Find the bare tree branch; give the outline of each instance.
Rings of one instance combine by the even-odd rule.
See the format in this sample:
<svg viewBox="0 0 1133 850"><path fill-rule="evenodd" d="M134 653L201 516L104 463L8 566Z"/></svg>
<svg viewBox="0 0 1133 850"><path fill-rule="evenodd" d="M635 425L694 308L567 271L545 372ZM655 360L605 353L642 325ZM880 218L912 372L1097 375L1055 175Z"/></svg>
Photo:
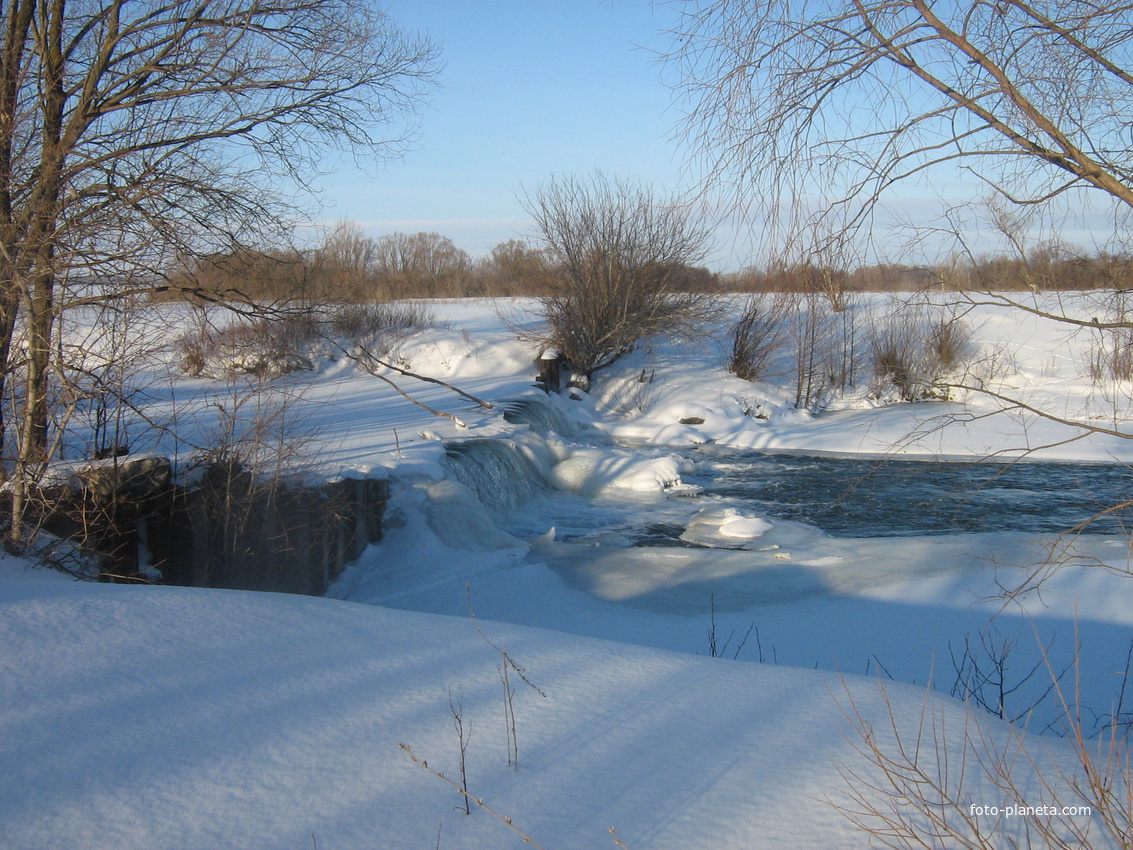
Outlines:
<svg viewBox="0 0 1133 850"><path fill-rule="evenodd" d="M1079 186L1100 190L1125 207L1133 207L1133 151L1127 143L1133 123L1133 33L1130 4L1099 4L1070 0L1012 0L998 4L977 0L943 5L920 0L838 0L832 3L799 4L786 0L707 0L688 4L666 62L680 74L676 92L687 112L679 135L704 168L706 189L720 191L741 209L754 204L766 210L774 240L807 239L811 229L856 231L866 225L889 188L949 163L960 164L1014 203L1040 203Z"/></svg>

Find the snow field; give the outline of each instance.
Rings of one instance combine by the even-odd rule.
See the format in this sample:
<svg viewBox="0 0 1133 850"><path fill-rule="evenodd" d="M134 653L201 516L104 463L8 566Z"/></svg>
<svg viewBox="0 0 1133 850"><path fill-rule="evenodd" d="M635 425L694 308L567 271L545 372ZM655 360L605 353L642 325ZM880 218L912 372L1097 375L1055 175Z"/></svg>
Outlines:
<svg viewBox="0 0 1133 850"><path fill-rule="evenodd" d="M17 600L0 604L3 716L0 839L4 847L187 848L389 847L444 846L499 848L523 846L520 839L481 810L466 818L456 792L409 760L398 744L455 778L458 750L448 699L461 700L469 737L468 774L471 791L548 847L612 847L608 825L632 848L861 846L861 837L822 797L840 798L838 765L857 764L844 712L850 703L884 730L889 709L875 683L856 677L704 658L485 622L484 632L522 665L545 698L520 685L515 696L520 771L507 768L497 655L467 620L318 599L194 589L106 587L42 581L8 560L4 585ZM921 689L891 683L887 692L901 730L916 731L925 695ZM961 729L965 710L956 702L928 697L940 721ZM1000 792L973 787L978 800L999 801ZM1037 758L1066 757L1040 743ZM1006 735L1006 728L986 720L991 735Z"/></svg>
<svg viewBox="0 0 1133 850"><path fill-rule="evenodd" d="M1101 713L1110 707L1133 622L1128 542L1123 538L1081 538L1078 564L1050 576L1042 593L1005 606L999 593L1046 557L1053 542L1018 533L853 541L781 519L688 506L684 532L699 549L648 550L600 527L568 543L548 524L520 537L501 528L503 512L454 477L445 442L506 437L547 486L569 496L614 500L647 514L673 516L668 498L683 491L681 464L664 446L701 445L914 456L1014 456L1035 448L1043 458L1133 462L1128 439L1080 433L968 394L953 402L886 405L863 389L833 401L828 412L793 411L784 385L746 383L722 372L718 347L659 344L614 367L590 393L550 401L585 438L554 439L467 404L443 388L403 386L466 423L434 418L342 360L281 380L312 437L307 449L320 475L389 475L394 486L385 539L348 570L327 600L192 589L84 585L4 559L0 575L0 846L16 848L520 847L521 839L481 810L466 818L454 791L408 759L398 742L454 778L457 747L448 698L461 698L469 727L469 789L549 848L612 847L611 825L629 848L856 847L867 839L828 803L848 787L839 767L865 771L847 712L851 703L885 737L892 718L903 737L915 736L926 716L950 735L937 754L959 763L963 730L975 723L1002 746L1009 727L924 687L931 676L945 692L955 640L986 627L992 617L1024 670L1050 645L1057 664L1080 638L1083 662L1078 686ZM987 357L988 384L1056 413L1128 428L1128 388L1093 385L1083 372L1090 336L994 306L970 318ZM436 305L448 326L416 332L398 351L406 363L493 402L532 395L533 358L492 303L452 302ZM479 622L528 672L547 698L520 687L515 695L521 770L507 769L497 655L468 619L467 585ZM156 371L150 409L209 429L210 400L231 395L233 387L201 379L159 382ZM1073 756L1065 742L1027 735L1027 754L1073 776ZM972 771L965 792L974 805L1002 805L1004 794ZM727 658L705 658L711 605ZM136 448L183 457L191 450L164 437ZM658 446L654 454L635 453L614 440ZM522 319L523 301L504 306ZM885 307L879 295L861 309Z"/></svg>

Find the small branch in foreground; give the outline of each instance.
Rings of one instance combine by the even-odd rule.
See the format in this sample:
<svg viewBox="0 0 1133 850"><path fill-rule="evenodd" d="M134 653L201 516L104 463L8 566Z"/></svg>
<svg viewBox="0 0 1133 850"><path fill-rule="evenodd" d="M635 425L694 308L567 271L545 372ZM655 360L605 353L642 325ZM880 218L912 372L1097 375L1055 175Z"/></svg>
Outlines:
<svg viewBox="0 0 1133 850"><path fill-rule="evenodd" d="M359 346L357 354L336 343L336 347L346 355L367 370L370 374L374 374L374 366L379 366L416 380L441 386L472 402L485 409L495 409L494 405L451 384L439 379L419 374L397 366L379 357L364 346Z"/></svg>
<svg viewBox="0 0 1133 850"><path fill-rule="evenodd" d="M525 669L514 660L505 649L499 646L489 639L480 627L472 608L470 584L466 584L466 597L469 614L477 631L487 644L501 655L501 663L497 668L504 693L505 730L507 737L508 765L518 771L518 749L515 714L513 700L515 691L510 684L509 671L514 671L526 685L546 699L546 693L527 678Z"/></svg>
<svg viewBox="0 0 1133 850"><path fill-rule="evenodd" d="M501 814L486 804L482 798L477 798L443 773L436 770L429 766L425 760L418 758L407 744L399 743L398 747L407 753L412 761L432 774L450 785L466 799L466 803L471 802L481 808L513 830L523 838L524 842L540 850L545 850L534 839L514 824L510 817Z"/></svg>
<svg viewBox="0 0 1133 850"><path fill-rule="evenodd" d="M413 397L403 390L391 379L371 369L366 369L372 376L384 381L388 384L397 392L412 403L424 409L433 415L444 418L448 418L454 422L456 426L462 428L467 427L465 423L453 414L435 409Z"/></svg>
<svg viewBox="0 0 1133 850"><path fill-rule="evenodd" d="M454 414L436 409L422 402L405 391L392 379L378 371L379 367L390 370L406 377L441 386L476 404L485 409L494 409L494 405L442 380L409 371L380 358L364 346L359 345L356 349L352 349L335 340L323 337L346 357L360 366L369 374L387 383L398 393L410 402L436 416L451 419L460 429L468 426Z"/></svg>

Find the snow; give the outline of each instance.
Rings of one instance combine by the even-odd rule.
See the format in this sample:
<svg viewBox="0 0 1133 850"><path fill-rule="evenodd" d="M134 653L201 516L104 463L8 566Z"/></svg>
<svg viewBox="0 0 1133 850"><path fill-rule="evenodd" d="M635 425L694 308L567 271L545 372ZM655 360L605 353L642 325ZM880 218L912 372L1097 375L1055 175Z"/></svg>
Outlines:
<svg viewBox="0 0 1133 850"><path fill-rule="evenodd" d="M756 540L776 527L774 523L765 518L754 516L746 516L734 508L705 508L694 515L690 520L686 529L680 536L682 540L702 546L725 548L747 548L768 545ZM770 544L767 548L777 548L779 544Z"/></svg>
<svg viewBox="0 0 1133 850"><path fill-rule="evenodd" d="M783 382L749 384L723 372L716 347L658 343L615 367L588 392L545 398L531 387L537 354L516 337L526 302L443 302L434 307L446 326L416 332L397 351L406 364L498 405L482 409L435 385L402 387L465 423L435 418L343 360L279 380L307 425L319 475L389 475L393 494L381 543L368 549L323 599L213 590L86 584L4 557L0 569L0 846L7 848L521 847L523 838L481 809L466 817L456 791L410 759L400 743L450 778L458 777L458 742L449 703L462 705L470 791L546 848L613 847L610 825L628 848L864 847L869 839L832 805L872 775L854 724L870 723L882 742L916 737L928 717L936 753L957 763L965 756L964 729L1001 746L1022 735L1021 783L1032 768L1072 778L1077 770L1071 744L1043 734L1049 701L1023 732L947 696L961 639L982 633L1012 644L1012 668L1025 671L1045 656L1059 668L1081 643L1083 664L1064 685L1100 713L1111 707L1133 624L1129 540L1096 535L1066 541L1010 532L874 539L839 538L808 524L696 503L679 446L921 457L1039 456L1047 459L1133 462L1127 387L1095 384L1085 376L1091 336L992 304L969 317L985 353L987 386L1061 416L1105 424L1117 433L1088 435L971 392L949 402L890 404L863 388L835 399L822 411L796 411ZM239 386L185 378L150 396L152 409L209 427L209 399L237 397ZM639 547L619 528L589 525L595 506L681 524L687 548ZM497 649L521 665L545 697L512 678L520 767L509 769ZM499 401L517 398L547 400L572 433L559 436L503 418ZM1008 601L1001 595L1041 568L1053 549L1071 563L1047 577L1042 590ZM457 474L478 455L485 466L513 463L533 489L508 493L507 478ZM973 805L1004 805L1008 796L973 768L961 793ZM174 454L184 465L191 450L158 440L144 449ZM1026 802L1051 803L1062 779ZM503 521L526 513L527 532ZM540 514L548 492L559 516ZM1017 698L1046 687L1039 676Z"/></svg>
<svg viewBox="0 0 1133 850"><path fill-rule="evenodd" d="M477 633L471 621L328 600L229 591L83 586L10 575L19 568L7 563L7 581L18 600L3 604L3 815L0 837L5 847L369 847L431 846L439 831L441 846L509 848L522 842L480 810L466 818L455 793L408 759L399 742L449 776L456 775L457 744L449 713L449 697L460 699L469 728L468 775L473 792L548 847L613 847L605 828L613 824L627 846L661 848L846 846L856 838L821 795L839 793L838 765L856 762L842 712L850 703L880 722L886 709L876 685L868 680L651 650L532 629L482 623L489 638L522 664L545 698L521 685L515 696L520 770L507 768L496 653ZM915 729L925 693L910 686L888 686L902 725ZM934 698L933 705L947 721L963 723L963 706Z"/></svg>
<svg viewBox="0 0 1133 850"><path fill-rule="evenodd" d="M677 459L671 457L653 458L641 460L627 457L616 457L599 449L583 449L573 451L570 457L555 465L550 474L550 482L559 488L590 496L615 494L619 491L644 492L661 491L680 485L680 478Z"/></svg>

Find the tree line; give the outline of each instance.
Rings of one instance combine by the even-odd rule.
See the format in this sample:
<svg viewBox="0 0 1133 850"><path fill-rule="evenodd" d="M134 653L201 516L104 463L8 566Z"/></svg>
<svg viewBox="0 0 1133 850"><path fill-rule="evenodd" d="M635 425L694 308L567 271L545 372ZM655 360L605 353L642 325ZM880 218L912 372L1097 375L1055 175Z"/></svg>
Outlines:
<svg viewBox="0 0 1133 850"><path fill-rule="evenodd" d="M565 270L544 247L522 239L510 239L496 244L486 256L474 257L454 244L450 238L436 232L396 233L375 237L367 236L355 222L338 222L317 245L303 247L244 249L190 258L179 264L170 274L171 284L158 297L190 297L202 291L257 301L294 301L316 304L381 302L412 298L444 298L542 296L556 288ZM720 276L704 267L677 263L668 271L669 286L680 290L718 292Z"/></svg>
<svg viewBox="0 0 1133 850"><path fill-rule="evenodd" d="M414 298L541 297L560 287L564 271L543 246L520 238L497 243L486 256L475 257L455 245L451 239L437 232L396 233L375 237L367 236L356 222L338 222L318 244L305 247L240 249L181 260L168 275L170 283L155 294L157 298L190 297L203 293L257 301L295 301L314 304L383 302ZM850 292L971 291L1078 291L1133 288L1133 258L1104 252L1089 256L1046 246L1024 256L997 255L955 259L935 265L877 263L845 268L816 262L774 263L720 274L702 265L679 263L668 269L667 289L686 293L805 292L835 296Z"/></svg>
<svg viewBox="0 0 1133 850"><path fill-rule="evenodd" d="M716 276L716 287L723 292L810 292L821 294L860 292L913 292L925 290L960 292L984 292L1128 290L1133 287L1133 258L1126 255L1101 252L1088 256L1065 250L1044 247L1021 255L994 255L975 258L957 258L935 265L917 265L897 263L880 263L848 268L812 263L774 264Z"/></svg>

